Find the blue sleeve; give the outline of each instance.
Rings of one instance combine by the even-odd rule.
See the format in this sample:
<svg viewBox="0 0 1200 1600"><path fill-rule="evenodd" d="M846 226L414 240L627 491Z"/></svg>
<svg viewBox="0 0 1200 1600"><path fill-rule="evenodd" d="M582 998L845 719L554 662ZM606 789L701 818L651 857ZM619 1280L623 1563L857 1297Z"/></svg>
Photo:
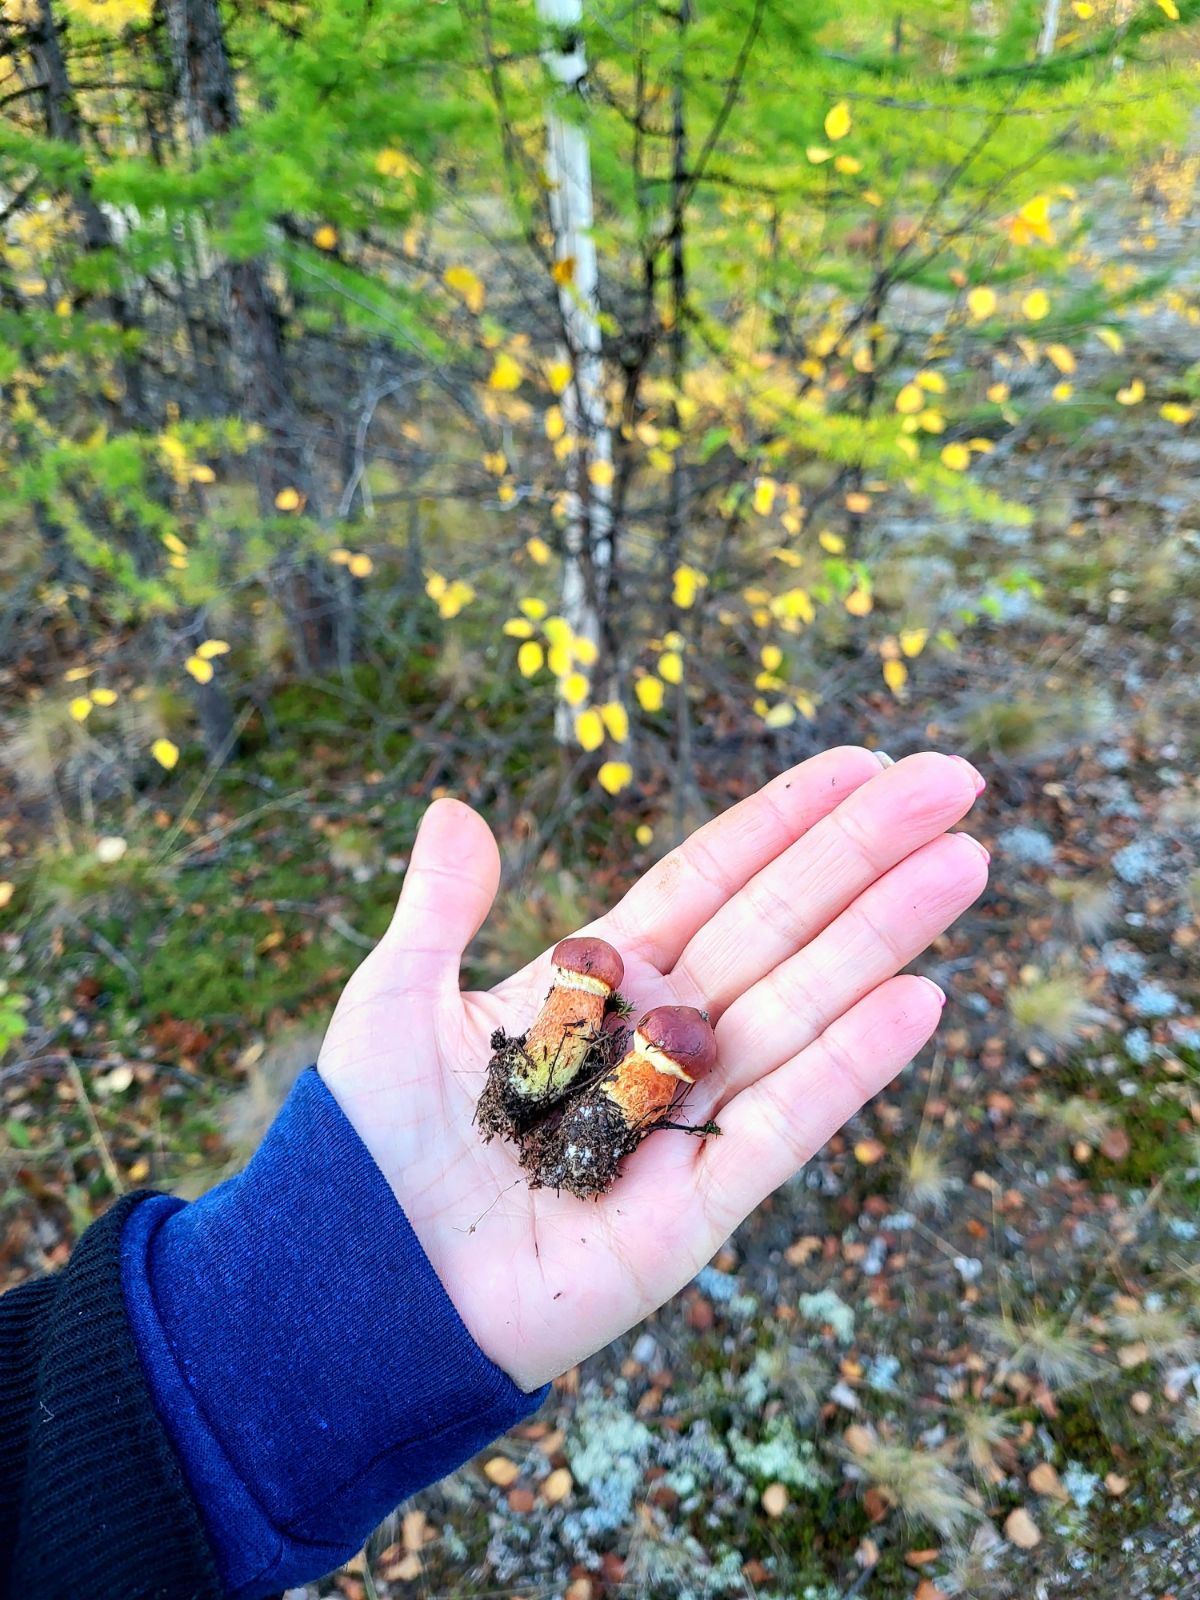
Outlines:
<svg viewBox="0 0 1200 1600"><path fill-rule="evenodd" d="M191 1204L157 1194L134 1209L122 1235L122 1280L131 1326L157 1411L176 1449L210 1537L223 1585L238 1600L252 1600L324 1574L354 1555L371 1529L407 1495L445 1475L537 1407L547 1392L523 1393L473 1342L379 1169L314 1068L304 1072L246 1170Z"/></svg>

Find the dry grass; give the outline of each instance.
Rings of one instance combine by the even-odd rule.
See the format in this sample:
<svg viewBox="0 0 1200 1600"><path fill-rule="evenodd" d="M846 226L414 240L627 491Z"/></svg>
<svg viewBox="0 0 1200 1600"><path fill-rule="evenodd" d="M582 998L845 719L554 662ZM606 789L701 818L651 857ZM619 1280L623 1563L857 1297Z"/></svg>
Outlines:
<svg viewBox="0 0 1200 1600"><path fill-rule="evenodd" d="M1073 971L1064 971L1054 975L1038 976L1009 990L1008 1009L1016 1028L1023 1038L1049 1049L1060 1050L1079 1043L1085 1026L1095 1019L1096 1012L1089 999L1084 975Z"/></svg>
<svg viewBox="0 0 1200 1600"><path fill-rule="evenodd" d="M950 1537L980 1515L970 1496L967 1486L938 1454L897 1443L874 1439L866 1449L848 1455L848 1471L865 1485L875 1488L908 1522L929 1524L944 1537Z"/></svg>
<svg viewBox="0 0 1200 1600"><path fill-rule="evenodd" d="M960 1182L948 1165L943 1148L927 1139L923 1129L904 1159L901 1180L902 1199L906 1207L915 1212L931 1212L942 1215L948 1208L949 1196Z"/></svg>
<svg viewBox="0 0 1200 1600"><path fill-rule="evenodd" d="M1080 1331L1062 1318L1032 1310L1019 1319L1008 1315L983 1319L981 1324L991 1342L1003 1352L1002 1367L1043 1379L1052 1389L1062 1392L1099 1377L1111 1366L1095 1352Z"/></svg>
<svg viewBox="0 0 1200 1600"><path fill-rule="evenodd" d="M1145 1344L1152 1359L1161 1366L1187 1366L1200 1359L1200 1339L1183 1312L1167 1305L1154 1309L1142 1308L1136 1311L1123 1312L1114 1317L1112 1326L1117 1336L1126 1344Z"/></svg>
<svg viewBox="0 0 1200 1600"><path fill-rule="evenodd" d="M1080 1096L1072 1096L1060 1101L1048 1095L1039 1093L1030 1101L1030 1110L1061 1135L1073 1141L1083 1141L1093 1146L1098 1145L1119 1120L1115 1109L1107 1104Z"/></svg>
<svg viewBox="0 0 1200 1600"><path fill-rule="evenodd" d="M1097 876L1070 880L1051 880L1047 886L1052 897L1058 902L1074 933L1084 940L1095 940L1101 937L1111 924L1116 913L1117 901L1110 879Z"/></svg>

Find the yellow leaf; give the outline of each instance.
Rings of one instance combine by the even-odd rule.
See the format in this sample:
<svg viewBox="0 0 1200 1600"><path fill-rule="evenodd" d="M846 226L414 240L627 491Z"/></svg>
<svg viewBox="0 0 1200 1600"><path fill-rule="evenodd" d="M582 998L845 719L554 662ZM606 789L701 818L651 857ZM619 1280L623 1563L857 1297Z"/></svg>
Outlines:
<svg viewBox="0 0 1200 1600"><path fill-rule="evenodd" d="M803 559L798 552L785 547L776 547L771 553L774 558L783 564L793 568L797 568L803 565ZM794 531L799 532L798 526Z"/></svg>
<svg viewBox="0 0 1200 1600"><path fill-rule="evenodd" d="M207 660L229 653L230 647L227 641L220 639L209 639L204 641L197 647L196 654L201 658Z"/></svg>
<svg viewBox="0 0 1200 1600"><path fill-rule="evenodd" d="M921 429L930 433L939 434L945 430L946 423L943 414L935 408L928 408L920 414L916 420Z"/></svg>
<svg viewBox="0 0 1200 1600"><path fill-rule="evenodd" d="M1177 5L1174 0L1155 0L1155 2L1169 19L1173 21L1179 21L1180 17L1180 13Z"/></svg>
<svg viewBox="0 0 1200 1600"><path fill-rule="evenodd" d="M882 667L884 680L892 693L898 695L908 680L908 672L902 660L895 659L884 660Z"/></svg>
<svg viewBox="0 0 1200 1600"><path fill-rule="evenodd" d="M482 312L485 302L485 288L478 276L466 265L455 265L446 269L442 279L447 287L460 296L472 314L478 315Z"/></svg>
<svg viewBox="0 0 1200 1600"><path fill-rule="evenodd" d="M835 142L845 137L851 130L852 120L848 104L844 100L831 107L824 120L824 130L827 138Z"/></svg>
<svg viewBox="0 0 1200 1600"><path fill-rule="evenodd" d="M93 708L93 702L91 698L86 696L74 697L69 703L68 708L70 716L78 722L83 723L89 716Z"/></svg>
<svg viewBox="0 0 1200 1600"><path fill-rule="evenodd" d="M924 391L941 395L946 393L947 385L944 377L941 373L927 369L917 374L915 381Z"/></svg>
<svg viewBox="0 0 1200 1600"><path fill-rule="evenodd" d="M589 689L589 681L586 675L580 672L571 672L560 682L559 691L567 704L574 707L581 705L587 700Z"/></svg>
<svg viewBox="0 0 1200 1600"><path fill-rule="evenodd" d="M604 726L599 713L593 708L588 708L578 714L575 720L575 732L578 743L589 754L600 748L604 740Z"/></svg>
<svg viewBox="0 0 1200 1600"><path fill-rule="evenodd" d="M1064 402L1070 399L1074 393L1073 386L1069 381L1063 380L1056 384L1052 390L1052 398L1057 402Z"/></svg>
<svg viewBox="0 0 1200 1600"><path fill-rule="evenodd" d="M1076 369L1076 361L1074 355L1068 347L1060 343L1051 343L1046 346L1045 352L1048 358L1058 370L1065 375L1071 375Z"/></svg>
<svg viewBox="0 0 1200 1600"><path fill-rule="evenodd" d="M815 619L815 610L811 598L806 590L800 587L795 587L780 593L771 603L771 610L774 615L786 619L797 619L807 624L812 623Z"/></svg>
<svg viewBox="0 0 1200 1600"><path fill-rule="evenodd" d="M575 635L570 642L571 653L575 660L586 666L594 665L599 653L597 644L589 637L582 635Z"/></svg>
<svg viewBox="0 0 1200 1600"><path fill-rule="evenodd" d="M646 676L638 679L635 684L635 692L641 708L648 713L653 713L662 709L665 693L662 681L655 677Z"/></svg>
<svg viewBox="0 0 1200 1600"><path fill-rule="evenodd" d="M447 579L438 572L429 572L425 586L425 593L436 602L443 597L447 589Z"/></svg>
<svg viewBox="0 0 1200 1600"><path fill-rule="evenodd" d="M852 591L847 595L844 602L846 610L853 615L861 617L866 616L872 610L873 604L871 594L860 588Z"/></svg>
<svg viewBox="0 0 1200 1600"><path fill-rule="evenodd" d="M861 171L862 163L857 158L845 153L841 153L836 156L834 160L835 169L845 175L854 175Z"/></svg>
<svg viewBox="0 0 1200 1600"><path fill-rule="evenodd" d="M967 296L967 307L972 318L977 321L981 321L994 314L998 303L997 295L990 287L980 286L971 290Z"/></svg>
<svg viewBox="0 0 1200 1600"><path fill-rule="evenodd" d="M929 629L925 628L902 630L899 635L900 648L905 656L911 658L918 656L924 648L928 638Z"/></svg>
<svg viewBox="0 0 1200 1600"><path fill-rule="evenodd" d="M116 703L118 696L116 692L106 687L96 687L91 692L91 697L95 705L103 707L109 707Z"/></svg>
<svg viewBox="0 0 1200 1600"><path fill-rule="evenodd" d="M609 760L602 764L597 773L597 779L602 788L610 795L616 795L631 782L633 775L632 768L628 762Z"/></svg>
<svg viewBox="0 0 1200 1600"><path fill-rule="evenodd" d="M151 747L151 753L161 766L168 770L173 769L179 760L179 748L169 739L164 737L156 740Z"/></svg>
<svg viewBox="0 0 1200 1600"><path fill-rule="evenodd" d="M546 565L550 558L551 552L549 547L539 536L532 536L526 543L525 549L532 560L539 566Z"/></svg>
<svg viewBox="0 0 1200 1600"><path fill-rule="evenodd" d="M687 565L682 565L674 572L673 595L673 603L681 609L690 609L694 603L698 592L707 582L706 575Z"/></svg>
<svg viewBox="0 0 1200 1600"><path fill-rule="evenodd" d="M464 607L474 599L475 592L472 586L456 578L444 592L438 602L439 613L443 620L450 620L459 614ZM352 562L350 571L354 572L354 563ZM357 559L368 560L364 556Z"/></svg>
<svg viewBox="0 0 1200 1600"><path fill-rule="evenodd" d="M547 651L547 666L556 679L561 679L567 676L571 670L572 664L572 656L568 645L564 643L551 643Z"/></svg>
<svg viewBox="0 0 1200 1600"><path fill-rule="evenodd" d="M1054 243L1054 235L1049 222L1050 197L1045 194L1033 197L1009 222L1009 231L1013 242L1019 245L1029 244L1035 239L1045 243Z"/></svg>
<svg viewBox="0 0 1200 1600"><path fill-rule="evenodd" d="M753 494L753 507L758 514L764 516L769 515L774 505L777 488L776 480L766 477L760 477L755 482Z"/></svg>
<svg viewBox="0 0 1200 1600"><path fill-rule="evenodd" d="M809 146L806 150L806 158L811 164L818 165L830 160L832 152L826 148L818 146Z"/></svg>
<svg viewBox="0 0 1200 1600"><path fill-rule="evenodd" d="M11 902L15 889L14 884L10 881L0 881L0 909L4 908ZM650 836L652 839L652 831L646 830L650 832ZM649 839L644 842L648 843Z"/></svg>
<svg viewBox="0 0 1200 1600"><path fill-rule="evenodd" d="M1140 403L1144 398L1146 392L1144 382L1139 378L1134 378L1128 385L1117 391L1116 398L1119 403L1125 406L1131 406Z"/></svg>
<svg viewBox="0 0 1200 1600"><path fill-rule="evenodd" d="M340 565L347 565L351 558L351 552L343 547L339 547L329 551L329 559L332 563Z"/></svg>
<svg viewBox="0 0 1200 1600"><path fill-rule="evenodd" d="M276 509L286 512L298 510L302 503L302 498L299 492L293 487L285 487L276 493L274 501Z"/></svg>
<svg viewBox="0 0 1200 1600"><path fill-rule="evenodd" d="M1191 421L1195 413L1194 408L1174 402L1165 402L1160 409L1160 415L1163 419L1176 425L1182 426Z"/></svg>
<svg viewBox="0 0 1200 1600"><path fill-rule="evenodd" d="M190 477L193 482L205 484L214 483L216 475L213 469L205 464L193 464L190 469Z"/></svg>
<svg viewBox="0 0 1200 1600"><path fill-rule="evenodd" d="M677 685L682 682L683 674L682 656L677 651L665 651L659 658L657 669L660 677L666 682Z"/></svg>
<svg viewBox="0 0 1200 1600"><path fill-rule="evenodd" d="M1094 330L1096 336L1115 354L1121 354L1124 348L1124 342L1121 334L1114 329L1106 327L1099 327Z"/></svg>
<svg viewBox="0 0 1200 1600"><path fill-rule="evenodd" d="M1030 292L1023 300L1021 306L1022 311L1026 318L1032 321L1042 320L1050 311L1050 301L1045 291L1039 289Z"/></svg>
<svg viewBox="0 0 1200 1600"><path fill-rule="evenodd" d="M77 666L66 671L63 675L64 681L69 682L76 682L85 679L92 674L93 668L86 666Z"/></svg>
<svg viewBox="0 0 1200 1600"><path fill-rule="evenodd" d="M544 421L544 429L546 437L552 442L557 440L563 436L566 426L564 416L560 407L556 405L549 408L545 414Z"/></svg>
<svg viewBox="0 0 1200 1600"><path fill-rule="evenodd" d="M914 415L923 409L925 403L922 390L916 383L907 383L899 390L895 402L895 408L901 415Z"/></svg>
<svg viewBox="0 0 1200 1600"><path fill-rule="evenodd" d="M778 646L773 644L768 644L761 649L760 658L762 665L770 673L775 673L782 663L783 657L782 649Z"/></svg>
<svg viewBox="0 0 1200 1600"><path fill-rule="evenodd" d="M535 638L526 638L525 642L517 653L517 670L523 678L532 678L535 672L541 672L542 661L546 660L542 654L542 647Z"/></svg>
<svg viewBox="0 0 1200 1600"><path fill-rule="evenodd" d="M987 390L987 399L994 404L1004 404L1010 397L1010 388L1008 384L1003 382L998 382L991 384Z"/></svg>
<svg viewBox="0 0 1200 1600"><path fill-rule="evenodd" d="M610 701L597 708L610 738L617 743L625 743L629 732L629 718L625 707L620 701Z"/></svg>
<svg viewBox="0 0 1200 1600"><path fill-rule="evenodd" d="M192 655L185 661L185 668L196 681L201 684L208 684L214 676L214 669L209 661L197 655Z"/></svg>
<svg viewBox="0 0 1200 1600"><path fill-rule="evenodd" d="M409 175L416 170L416 164L403 152L394 148L385 148L378 153L375 160L375 169L378 174L387 178L401 178ZM449 268L445 278L449 285L451 273L468 271L464 268ZM450 287L458 287L452 283Z"/></svg>
<svg viewBox="0 0 1200 1600"><path fill-rule="evenodd" d="M488 380L488 388L497 391L514 391L520 386L523 376L522 368L512 356L505 352L501 352L496 356L493 368Z"/></svg>
<svg viewBox="0 0 1200 1600"><path fill-rule="evenodd" d="M364 553L352 554L347 564L348 569L352 576L360 579L369 576L373 570L373 562L371 557Z"/></svg>
<svg viewBox="0 0 1200 1600"><path fill-rule="evenodd" d="M519 608L525 616L535 622L540 621L547 616L547 604L537 597L527 597L519 600ZM558 636L558 627L553 628L548 624L545 631L552 642L563 642ZM568 626L560 619L551 619L556 625L560 625L563 630Z"/></svg>
<svg viewBox="0 0 1200 1600"><path fill-rule="evenodd" d="M531 622L527 618L510 618L504 623L502 632L507 636L523 640L531 638L534 630Z"/></svg>
<svg viewBox="0 0 1200 1600"><path fill-rule="evenodd" d="M601 488L607 488L613 483L615 475L612 463L604 459L596 459L589 463L588 472L589 481L595 486Z"/></svg>
<svg viewBox="0 0 1200 1600"><path fill-rule="evenodd" d="M1072 9L1076 16L1083 20L1089 20L1094 14L1094 7L1089 0L1073 0Z"/></svg>
<svg viewBox="0 0 1200 1600"><path fill-rule="evenodd" d="M338 241L337 231L331 224L324 224L316 229L313 235L313 243L320 249L324 251L331 251L336 248Z"/></svg>
<svg viewBox="0 0 1200 1600"><path fill-rule="evenodd" d="M488 472L495 476L503 476L507 468L507 460L503 451L485 452L481 459L481 463Z"/></svg>
<svg viewBox="0 0 1200 1600"><path fill-rule="evenodd" d="M837 555L843 553L845 549L845 541L838 535L828 530L823 530L818 535L818 541L822 548L831 554Z"/></svg>
<svg viewBox="0 0 1200 1600"><path fill-rule="evenodd" d="M852 491L845 496L844 502L846 509L856 514L864 514L870 510L872 502L870 495L857 491Z"/></svg>
<svg viewBox="0 0 1200 1600"><path fill-rule="evenodd" d="M942 462L948 469L958 472L966 470L970 462L970 451L966 445L958 441L947 444L941 451L940 458Z"/></svg>
<svg viewBox="0 0 1200 1600"><path fill-rule="evenodd" d="M643 823L638 825L635 831L635 840L638 845L644 848L648 846L653 842L654 834L653 828L647 824Z"/></svg>
<svg viewBox="0 0 1200 1600"><path fill-rule="evenodd" d="M552 277L554 282L561 287L570 285L574 280L576 265L576 260L574 256L568 256L554 262L552 269Z"/></svg>
<svg viewBox="0 0 1200 1600"><path fill-rule="evenodd" d="M766 727L775 730L781 729L788 726L794 722L797 714L794 706L787 702L779 702L768 710L762 719Z"/></svg>
<svg viewBox="0 0 1200 1600"><path fill-rule="evenodd" d="M572 371L571 366L564 362L554 362L547 371L547 379L549 387L554 394L559 395L565 391L571 381Z"/></svg>

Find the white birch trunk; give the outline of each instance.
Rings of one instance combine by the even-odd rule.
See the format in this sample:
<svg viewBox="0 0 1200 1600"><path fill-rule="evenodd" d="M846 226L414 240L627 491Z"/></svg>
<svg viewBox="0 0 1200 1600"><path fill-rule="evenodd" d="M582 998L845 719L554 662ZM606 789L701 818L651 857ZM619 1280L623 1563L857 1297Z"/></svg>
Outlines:
<svg viewBox="0 0 1200 1600"><path fill-rule="evenodd" d="M556 260L574 260L573 277L560 288L560 303L568 348L564 354L575 376L563 399L568 434L578 442L568 467L568 509L561 591L561 613L574 632L600 647L599 600L611 561L611 495L609 485L590 482L587 471L592 462L612 462L612 441L604 403L596 248L592 236L593 212L589 142L585 128L561 116L553 102L547 114L546 172ZM581 36L582 0L537 0L537 12L548 33L542 56L557 85L556 98L577 91L587 71ZM572 741L574 711L560 698L556 712L556 735L563 744ZM589 553L592 576L590 591L587 575Z"/></svg>
<svg viewBox="0 0 1200 1600"><path fill-rule="evenodd" d="M1038 58L1045 58L1053 52L1057 37L1061 0L1047 0L1042 29L1037 48Z"/></svg>

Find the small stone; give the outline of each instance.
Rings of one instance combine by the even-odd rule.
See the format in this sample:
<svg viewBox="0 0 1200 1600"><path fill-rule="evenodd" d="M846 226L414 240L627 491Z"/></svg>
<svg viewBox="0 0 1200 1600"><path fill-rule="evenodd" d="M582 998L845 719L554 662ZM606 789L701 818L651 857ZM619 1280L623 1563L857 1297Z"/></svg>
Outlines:
<svg viewBox="0 0 1200 1600"><path fill-rule="evenodd" d="M533 1511L536 1502L533 1490L526 1488L514 1488L509 1491L507 1499L510 1510L516 1515L526 1515Z"/></svg>
<svg viewBox="0 0 1200 1600"><path fill-rule="evenodd" d="M1004 1535L1009 1542L1018 1548L1026 1550L1035 1548L1041 1542L1041 1533L1033 1519L1024 1507L1016 1507L1007 1517L1004 1524Z"/></svg>

